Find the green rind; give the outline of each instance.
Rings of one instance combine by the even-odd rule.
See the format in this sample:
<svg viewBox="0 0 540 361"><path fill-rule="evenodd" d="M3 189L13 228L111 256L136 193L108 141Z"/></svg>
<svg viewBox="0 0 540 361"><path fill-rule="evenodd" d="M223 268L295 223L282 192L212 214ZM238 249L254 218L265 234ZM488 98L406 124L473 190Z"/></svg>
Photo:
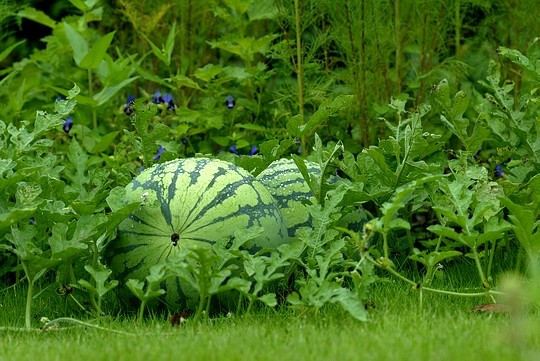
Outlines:
<svg viewBox="0 0 540 361"><path fill-rule="evenodd" d="M307 183L293 160L289 159L280 159L270 164L269 167L259 174L257 178L270 192L279 206L285 220L287 227L289 236L293 238L300 227L312 227L312 220L306 205L310 200L313 201L313 194ZM356 231L360 231L367 220L367 216L364 210L359 208L345 209L342 219L338 222L338 226L347 227ZM309 173L320 175L321 172L318 164L313 162L308 161L306 164Z"/></svg>
<svg viewBox="0 0 540 361"><path fill-rule="evenodd" d="M144 171L126 187L126 201L143 200L143 205L119 226L117 239L110 244L108 251L111 255L110 266L117 277L124 281L130 278L144 279L152 265L164 262L169 257L178 254L184 247L208 245L222 239L231 238L237 229L244 229L255 226L261 227L265 230L259 237L246 246L252 253L262 248L274 248L288 241L287 230L278 206L266 188L246 171L230 163L220 160L204 158L189 158L160 164ZM172 244L171 237L176 232L180 237L176 247Z"/></svg>
<svg viewBox="0 0 540 361"><path fill-rule="evenodd" d="M298 229L302 227L312 227L312 222L307 207L301 202L308 202L314 196L293 160L287 159L280 159L270 164L269 167L259 174L257 178L270 192L276 201L285 220L287 227L289 236L293 237ZM310 173L320 174L320 167L315 162L305 162Z"/></svg>

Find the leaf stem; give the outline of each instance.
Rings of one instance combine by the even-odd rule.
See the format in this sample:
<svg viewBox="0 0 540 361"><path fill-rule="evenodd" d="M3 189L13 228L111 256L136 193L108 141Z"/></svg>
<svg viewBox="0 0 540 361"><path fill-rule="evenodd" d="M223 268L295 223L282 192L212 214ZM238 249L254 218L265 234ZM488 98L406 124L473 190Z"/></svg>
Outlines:
<svg viewBox="0 0 540 361"><path fill-rule="evenodd" d="M139 322L141 322L143 318L144 314L145 307L146 305L146 301L144 300L142 300L141 303L139 310L138 317Z"/></svg>
<svg viewBox="0 0 540 361"><path fill-rule="evenodd" d="M69 295L76 304L86 313L91 314L91 312L90 312L73 296L73 294L69 294Z"/></svg>
<svg viewBox="0 0 540 361"><path fill-rule="evenodd" d="M206 296L205 296L201 294L200 296L198 308L195 315L194 320L195 323L199 320L202 314L205 307L206 302Z"/></svg>
<svg viewBox="0 0 540 361"><path fill-rule="evenodd" d="M92 70L88 68L87 72L88 76L88 85L89 97L93 99L93 81ZM96 108L94 104L92 104L92 115L93 127L94 131L97 130L97 113Z"/></svg>
<svg viewBox="0 0 540 361"><path fill-rule="evenodd" d="M29 280L28 284L27 295L25 313L25 327L28 329L32 328L31 327L31 314L33 289L34 283Z"/></svg>
<svg viewBox="0 0 540 361"><path fill-rule="evenodd" d="M31 310L32 306L33 294L34 279L30 277L28 268L24 261L20 260L22 261L20 262L25 274L28 281L27 297L26 301L25 312L25 327L28 329L32 328L31 327Z"/></svg>
<svg viewBox="0 0 540 361"><path fill-rule="evenodd" d="M486 271L488 282L491 278L491 273L494 255L496 248L497 240L495 239L494 238L492 247L489 255L489 261L487 267L487 271Z"/></svg>
<svg viewBox="0 0 540 361"><path fill-rule="evenodd" d="M383 239L383 250L385 259L389 260L389 250L387 237L387 233L385 230L383 233L382 231Z"/></svg>
<svg viewBox="0 0 540 361"><path fill-rule="evenodd" d="M396 176L396 179L394 188L397 188L399 185L400 178L404 169L410 153L412 147L413 139L410 139L411 143L412 144L407 144L408 139L405 135L404 142L405 152L403 160L398 167L398 172ZM411 123L411 133L413 137L416 131L416 123L414 120L415 115L413 115L413 120ZM401 119L399 124L398 125L398 130L401 123ZM399 138L397 141L399 142Z"/></svg>
<svg viewBox="0 0 540 361"><path fill-rule="evenodd" d="M481 279L482 285L487 289L489 289L489 284L486 280L479 257L476 246L475 245L472 249L474 257L478 272Z"/></svg>
<svg viewBox="0 0 540 361"><path fill-rule="evenodd" d="M396 271L390 267L386 267L382 265L378 262L369 257L366 258L376 266L385 270L397 278L411 285L415 288L421 288L423 290L435 293L448 295L452 296L467 297L478 297L498 295L507 295L503 292L491 290L487 290L484 292L469 293L461 292L450 291L438 289L427 287L423 287L417 283L407 278Z"/></svg>
<svg viewBox="0 0 540 361"><path fill-rule="evenodd" d="M108 328L103 327L86 322L81 321L73 318L65 317L61 317L48 322L42 327L41 331L45 331L54 330L56 325L62 323L71 323L80 326L94 328L99 330L111 332L120 334L124 335L128 335L135 336L136 334L119 330Z"/></svg>
<svg viewBox="0 0 540 361"><path fill-rule="evenodd" d="M251 297L249 297L249 301L248 306L246 309L245 314L249 314L251 310L252 306L254 302L254 299Z"/></svg>

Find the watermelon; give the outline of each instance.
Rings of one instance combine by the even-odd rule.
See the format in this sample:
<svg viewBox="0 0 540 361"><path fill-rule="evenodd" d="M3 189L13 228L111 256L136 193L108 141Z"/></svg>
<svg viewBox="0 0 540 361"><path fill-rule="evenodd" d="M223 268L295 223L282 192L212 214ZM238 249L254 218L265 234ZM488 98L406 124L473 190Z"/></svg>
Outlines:
<svg viewBox="0 0 540 361"><path fill-rule="evenodd" d="M276 201L283 215L288 231L289 236L292 238L300 227L312 227L312 220L306 205L314 201L313 193L293 160L289 159L281 159L271 163L268 168L260 173L257 178L270 192ZM364 209L358 208L350 207L343 210L343 216L338 225L343 227L347 227L356 231L360 231L367 219ZM317 163L306 161L307 171L314 174L320 175L321 171Z"/></svg>
<svg viewBox="0 0 540 361"><path fill-rule="evenodd" d="M161 263L188 247L197 246L209 246L219 240L231 238L236 230L257 226L264 229L261 235L244 246L252 252L268 247L274 248L288 241L287 231L282 215L272 196L266 188L246 171L228 162L215 159L201 158L189 158L176 160L154 166L144 171L126 186L126 201L143 201L138 210L119 225L117 238L111 242L107 251L110 265L115 275L123 281L133 278L143 280L147 275L151 266ZM167 291L167 299L181 296L181 287L176 287L176 280L174 290L179 294L170 294L171 286Z"/></svg>
<svg viewBox="0 0 540 361"><path fill-rule="evenodd" d="M270 192L274 198L283 215L288 231L289 236L294 236L298 228L311 226L311 219L307 207L301 202L306 202L310 200L314 201L313 194L293 160L287 159L281 159L273 162L263 171L257 176L257 180L261 182ZM320 173L320 169L317 163L310 162L305 162L310 173Z"/></svg>

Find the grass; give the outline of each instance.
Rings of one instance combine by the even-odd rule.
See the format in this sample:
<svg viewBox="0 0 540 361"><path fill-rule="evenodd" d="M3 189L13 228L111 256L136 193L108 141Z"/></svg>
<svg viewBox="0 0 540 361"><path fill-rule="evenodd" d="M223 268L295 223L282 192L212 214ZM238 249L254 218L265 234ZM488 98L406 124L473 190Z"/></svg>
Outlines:
<svg viewBox="0 0 540 361"><path fill-rule="evenodd" d="M355 321L337 309L327 309L319 314L294 312L286 309L275 311L262 310L247 316L236 316L208 319L200 323L186 322L180 326L172 326L166 317L156 315L140 323L127 317L103 318L99 326L110 330L62 325L63 329L46 332L34 331L0 331L0 360L64 360L68 359L101 360L146 360L150 359L171 360L279 360L283 359L308 360L534 360L540 359L540 316L537 310L519 314L486 314L470 313L471 308L487 300L424 294L422 307L419 306L418 294L396 280L376 284L371 294L370 321L365 323ZM23 326L24 287L17 287L3 293L0 311L0 325L5 326ZM62 307L57 300L42 296L36 300L36 317L46 316L52 318L60 316ZM455 273L449 281L458 282L463 275ZM121 331L130 334L119 334L109 330Z"/></svg>

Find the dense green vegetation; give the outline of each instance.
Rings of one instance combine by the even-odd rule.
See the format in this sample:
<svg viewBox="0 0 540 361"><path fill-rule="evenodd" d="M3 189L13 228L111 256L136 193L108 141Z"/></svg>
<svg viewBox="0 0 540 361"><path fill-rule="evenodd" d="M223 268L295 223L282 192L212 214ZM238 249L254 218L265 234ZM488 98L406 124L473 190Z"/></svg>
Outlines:
<svg viewBox="0 0 540 361"><path fill-rule="evenodd" d="M427 338L448 325L458 315L445 347L454 348L467 328L478 328L461 351L472 350L473 343L535 320L540 299L540 175L540 45L540 11L536 1L398 0L255 0L163 0L159 1L85 0L20 2L0 0L0 291L1 331L37 328L40 317L86 319L105 328L131 328L135 321L140 332L161 332L156 323L187 310L191 317L184 333L194 339L200 331L217 338L221 330L283 338L289 321L296 338L303 329L321 345L326 339L319 324L328 322L345 343L357 344L357 334L345 335L342 322L374 343L417 332ZM298 228L287 244L252 254L242 246L259 236L263 229L240 229L230 238L220 239L208 247L185 249L180 256L151 268L148 278L119 283L108 262L118 226L141 205L125 201L125 186L145 169L172 159L202 156L227 160L257 176L278 158L292 159L313 195L303 202L311 223ZM485 349L485 358L530 357L538 329L532 326L518 347L496 354L497 335ZM195 291L196 298L167 302L165 281L177 278ZM466 314L472 306L481 302L516 317L488 319ZM10 334L7 342L24 349L42 336ZM57 348L65 340L85 333L78 330L59 335L48 347ZM379 309L384 301L407 305L408 314L401 320L402 308ZM368 217L363 227L355 227L348 217L359 213ZM93 333L87 348L101 347ZM116 352L126 348L127 339L118 340ZM407 344L399 345L397 355L408 352ZM321 348L319 356L336 352L331 348ZM418 356L430 360L431 350ZM457 355L450 350L441 359ZM376 309L368 309L375 298Z"/></svg>

